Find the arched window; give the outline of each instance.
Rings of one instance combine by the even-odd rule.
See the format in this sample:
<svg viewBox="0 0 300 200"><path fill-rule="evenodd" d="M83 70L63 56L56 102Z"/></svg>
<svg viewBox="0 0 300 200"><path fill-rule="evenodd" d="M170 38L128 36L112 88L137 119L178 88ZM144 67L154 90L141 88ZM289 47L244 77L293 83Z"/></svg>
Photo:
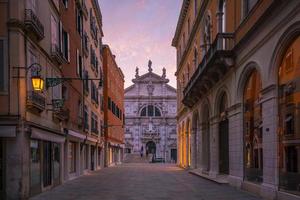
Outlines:
<svg viewBox="0 0 300 200"><path fill-rule="evenodd" d="M298 36L284 53L278 72L279 98L279 110L278 108L279 120L278 130L279 148L278 154L279 162L279 187L286 191L297 194L299 194L300 178L300 140L299 142L300 134L300 96L300 36Z"/></svg>
<svg viewBox="0 0 300 200"><path fill-rule="evenodd" d="M149 106L145 106L141 111L141 116L154 117L160 117L161 115L160 109L158 107L151 105L147 105Z"/></svg>
<svg viewBox="0 0 300 200"><path fill-rule="evenodd" d="M245 177L248 181L257 182L263 182L263 164L262 159L263 157L262 140L261 128L262 124L262 111L260 99L260 93L262 85L260 76L257 70L254 70L250 75L245 86L244 91L243 103L244 105L244 139L245 151L244 156L245 162ZM253 138L258 138L255 145ZM256 148L253 147L256 146Z"/></svg>

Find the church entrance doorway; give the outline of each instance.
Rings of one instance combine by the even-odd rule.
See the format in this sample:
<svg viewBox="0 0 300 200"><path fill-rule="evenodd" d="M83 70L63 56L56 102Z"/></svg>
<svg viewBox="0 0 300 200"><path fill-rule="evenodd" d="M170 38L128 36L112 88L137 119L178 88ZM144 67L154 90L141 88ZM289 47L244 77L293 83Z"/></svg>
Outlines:
<svg viewBox="0 0 300 200"><path fill-rule="evenodd" d="M156 144L152 141L150 141L146 143L146 152L147 150L149 154L153 154L155 157L156 153Z"/></svg>

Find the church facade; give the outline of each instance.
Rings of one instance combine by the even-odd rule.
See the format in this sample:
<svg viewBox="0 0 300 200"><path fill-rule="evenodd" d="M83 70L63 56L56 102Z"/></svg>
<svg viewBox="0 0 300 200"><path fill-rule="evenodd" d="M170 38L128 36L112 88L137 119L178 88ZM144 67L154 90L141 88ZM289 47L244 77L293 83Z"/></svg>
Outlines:
<svg viewBox="0 0 300 200"><path fill-rule="evenodd" d="M166 77L166 71L164 67L161 76L152 72L152 62L149 60L148 67L148 73L144 74L140 76L138 67L136 71L135 77L132 81L134 84L125 89L125 154L138 154L143 153L143 155L152 154L155 158L164 160L167 162L177 162L177 145L176 122L176 113L177 109L176 94L176 89L168 84L169 81Z"/></svg>

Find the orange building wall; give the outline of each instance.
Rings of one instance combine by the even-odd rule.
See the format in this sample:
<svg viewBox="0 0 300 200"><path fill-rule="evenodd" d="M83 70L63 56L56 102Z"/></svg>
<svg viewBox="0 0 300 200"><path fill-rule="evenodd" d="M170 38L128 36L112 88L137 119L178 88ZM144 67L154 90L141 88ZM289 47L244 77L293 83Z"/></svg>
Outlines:
<svg viewBox="0 0 300 200"><path fill-rule="evenodd" d="M61 18L63 26L63 28L69 35L70 47L69 52L70 50L70 62L62 65L62 73L64 77L68 77L77 78L76 67L77 66L76 59L76 49L81 50L81 38L79 34L76 29L76 12L75 10L76 6L75 1L68 1L68 9L65 9L63 3L60 1ZM69 122L71 122L71 126L78 129L78 124L79 109L78 104L79 100L82 101L82 81L78 80L72 80L72 81L64 84L67 88L68 98L65 102L65 107L70 110L70 117Z"/></svg>
<svg viewBox="0 0 300 200"><path fill-rule="evenodd" d="M111 112L108 108L108 97L110 97L120 109L124 115L124 76L122 72L115 62L114 56L107 45L104 45L103 52L103 61L104 83L104 119L105 125L109 126L105 131L105 138L109 141L120 143L124 143L124 135L123 120L123 115L121 120Z"/></svg>

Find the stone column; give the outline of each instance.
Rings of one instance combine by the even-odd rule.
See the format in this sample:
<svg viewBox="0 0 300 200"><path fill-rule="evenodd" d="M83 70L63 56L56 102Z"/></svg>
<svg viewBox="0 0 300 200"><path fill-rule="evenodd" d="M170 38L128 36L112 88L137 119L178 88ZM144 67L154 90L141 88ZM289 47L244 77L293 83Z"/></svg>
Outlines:
<svg viewBox="0 0 300 200"><path fill-rule="evenodd" d="M197 144L196 139L197 139L196 135L197 129L195 128L193 128L191 134L191 145L192 149L191 156L191 167L193 168L197 168Z"/></svg>
<svg viewBox="0 0 300 200"><path fill-rule="evenodd" d="M276 189L278 182L278 168L277 141L277 125L278 127L277 120L278 108L276 96L276 89L275 84L266 88L261 91L262 95L261 103L262 105L262 110L263 132L263 182L261 191L261 195L264 197L273 198L273 200L276 196Z"/></svg>
<svg viewBox="0 0 300 200"><path fill-rule="evenodd" d="M217 117L213 117L211 121L210 130L210 149L209 147L210 155L210 175L214 177L219 173L219 143L218 124L218 119Z"/></svg>
<svg viewBox="0 0 300 200"><path fill-rule="evenodd" d="M228 132L229 140L229 175L228 179L230 184L236 187L241 187L241 184L243 180L243 157L244 159L243 152L243 118L242 107L241 103L238 103L228 108L228 122L229 134Z"/></svg>

